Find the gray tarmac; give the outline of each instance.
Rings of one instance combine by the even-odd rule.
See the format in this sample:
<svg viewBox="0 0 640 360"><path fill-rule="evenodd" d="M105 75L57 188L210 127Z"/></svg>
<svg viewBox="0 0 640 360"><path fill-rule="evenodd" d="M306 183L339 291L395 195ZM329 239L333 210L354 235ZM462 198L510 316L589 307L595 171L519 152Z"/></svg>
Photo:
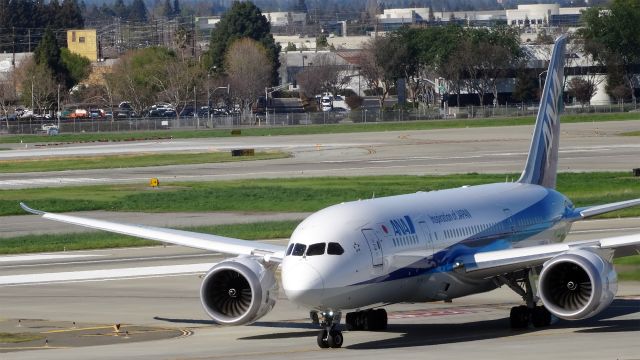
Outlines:
<svg viewBox="0 0 640 360"><path fill-rule="evenodd" d="M150 178L158 177L161 184L170 181L195 181L266 178L270 179L298 177L409 174L417 175L477 172L482 173L516 173L521 171L529 149L532 126L499 127L361 133L276 136L148 141L125 143L113 143L73 144L42 148L33 146L0 152L0 159L34 158L52 156L104 155L108 154L210 151L227 151L238 148L254 148L258 150L277 150L290 152L292 157L284 159L244 162L186 165L103 170L65 171L18 174L0 174L0 188L7 189L77 185L130 183L147 184ZM637 137L619 136L623 132L640 130L640 121L620 121L566 124L562 126L559 169L564 172L593 171L627 171L640 166L640 142Z"/></svg>
<svg viewBox="0 0 640 360"><path fill-rule="evenodd" d="M542 358L561 359L637 359L640 352L640 282L621 282L616 300L606 311L594 318L575 322L561 321L549 328L514 331L508 328L509 307L520 304L519 297L507 288L454 300L452 304L442 303L399 304L388 306L390 328L383 332L345 332L345 348L322 350L315 345L316 328L309 324L307 310L289 302L281 295L273 311L252 326L221 327L212 323L202 309L198 295L201 278L196 274L116 280L102 279L42 285L0 287L0 332L39 332L49 337L48 347L44 347L42 340L23 344L17 349L0 349L0 359L109 359L124 358L147 359L275 359L299 358L322 359L332 356L349 359L375 358L412 359L420 357L452 358L457 357L538 359ZM0 274L7 275L174 265L221 261L225 256L176 246L114 249L60 253L53 255L78 256L65 259L35 259L11 263L0 257ZM637 233L640 219L589 220L575 225L573 240ZM121 332L130 329L130 337L113 336L112 324L121 323Z"/></svg>
<svg viewBox="0 0 640 360"><path fill-rule="evenodd" d="M0 349L0 359L317 359L332 357L359 359L471 358L476 359L514 358L519 359L640 359L640 282L621 282L616 300L606 311L591 319L572 322L562 321L548 328L513 331L508 328L509 307L520 304L519 297L507 288L455 300L451 303L399 304L388 306L390 328L383 332L345 332L345 346L341 349L320 350L315 343L316 330L307 319L309 310L296 306L281 296L274 310L252 326L222 327L213 324L202 309L199 298L200 274L176 274L169 276L145 276L115 280L106 278L49 284L0 287L0 332L57 332L49 337L48 348L40 341L13 346L21 349ZM524 163L530 142L531 126L515 127L276 137L180 140L118 144L66 145L49 149L28 147L0 152L1 158L13 158L142 152L227 150L242 147L291 151L293 158L254 162L177 166L101 171L79 171L25 174L0 174L0 189L85 184L148 182L149 177L159 177L161 181L319 176L330 175L437 174L473 172L520 172ZM58 253L14 261L0 256L0 276L127 269L143 267L217 263L226 256L173 246ZM640 143L637 137L620 137L619 132L640 130L640 121L570 124L562 126L560 171L627 170L640 166ZM245 215L259 219L265 214L216 213L175 215L164 214L122 214L90 212L106 219L163 226L193 226L235 221ZM639 233L640 218L587 221L575 224L570 240L578 240ZM34 216L15 216L2 224L4 234L36 231L69 232L71 228L54 228L53 224ZM118 323L131 330L130 337L114 336L111 326ZM276 214L292 219L307 214Z"/></svg>

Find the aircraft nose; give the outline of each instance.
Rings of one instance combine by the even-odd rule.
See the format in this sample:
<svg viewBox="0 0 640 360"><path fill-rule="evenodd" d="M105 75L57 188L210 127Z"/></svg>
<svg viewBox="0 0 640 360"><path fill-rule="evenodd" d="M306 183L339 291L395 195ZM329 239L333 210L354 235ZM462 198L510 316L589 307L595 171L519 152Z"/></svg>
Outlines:
<svg viewBox="0 0 640 360"><path fill-rule="evenodd" d="M289 300L299 304L313 308L317 307L321 304L324 287L324 282L322 277L318 271L311 265L302 260L283 264L282 275L283 288Z"/></svg>

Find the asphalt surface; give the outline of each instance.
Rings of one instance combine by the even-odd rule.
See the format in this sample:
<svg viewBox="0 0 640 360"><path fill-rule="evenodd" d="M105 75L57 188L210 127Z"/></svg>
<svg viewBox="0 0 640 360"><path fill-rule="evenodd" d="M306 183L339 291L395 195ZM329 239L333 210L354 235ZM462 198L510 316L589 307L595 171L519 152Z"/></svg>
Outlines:
<svg viewBox="0 0 640 360"><path fill-rule="evenodd" d="M615 359L637 359L640 352L640 282L621 282L617 299L605 312L591 319L572 322L562 321L548 328L517 331L508 329L509 308L520 303L518 296L506 287L487 293L454 300L452 304L440 303L399 304L388 306L390 328L383 332L345 332L345 348L322 350L315 345L316 329L307 321L308 311L291 303L281 295L273 311L252 326L221 327L212 323L201 308L199 297L200 277L198 273L144 276L115 279L107 277L48 284L0 287L0 332L35 332L48 338L47 346L42 339L26 343L0 346L0 359L104 359L125 358L148 359L297 359L301 358L320 359L336 356L348 359L395 359L472 357L479 359L511 358L526 359L552 358ZM117 270L202 264L212 264L224 259L223 255L172 246L162 247L85 251L14 257L0 257L0 282L8 276L59 273L81 273L98 269ZM577 223L569 240L612 236L638 232L639 219L612 219ZM113 324L121 324L120 332L114 335Z"/></svg>
<svg viewBox="0 0 640 360"><path fill-rule="evenodd" d="M11 189L76 185L131 183L147 183L152 176L159 178L161 184L171 181L188 181L329 176L412 174L418 175L478 172L483 173L521 173L529 149L532 126L513 126L498 128L476 128L364 133L250 137L149 141L118 143L75 144L46 147L20 147L0 152L0 159L34 158L52 156L105 155L111 154L204 151L228 151L239 148L253 148L257 150L277 150L291 152L292 158L245 162L167 166L102 170L62 171L39 173L0 173L0 188ZM559 167L561 172L600 171L629 171L640 166L640 142L637 137L618 136L623 132L640 130L640 121L565 124L562 128Z"/></svg>
<svg viewBox="0 0 640 360"><path fill-rule="evenodd" d="M220 327L210 322L199 302L200 273L226 256L173 246L12 256L0 256L0 283L10 283L11 277L31 278L32 286L0 286L0 332L35 332L48 339L0 346L0 359L220 359L324 359L331 357L358 359L472 358L477 359L513 358L522 359L640 359L640 283L620 282L617 300L606 310L594 318L573 322L562 321L546 329L508 330L509 307L521 304L517 295L507 288L455 300L451 303L389 305L389 330L382 332L345 332L345 348L320 350L315 343L316 329L309 324L307 310L287 301L282 295L273 311L252 326ZM85 144L0 151L0 158L89 155L139 152L228 150L241 147L290 151L293 158L255 162L126 169L24 174L0 174L0 189L84 184L148 182L149 177L159 177L163 181L339 175L412 174L437 174L471 172L521 172L529 146L532 127L517 127L300 136L181 140L116 144ZM640 129L640 121L564 125L561 140L560 171L622 170L640 167L640 142L637 137L621 137L616 134ZM128 222L164 226L188 226L235 221L245 216L257 220L265 214L165 214L122 214L91 212L87 215ZM587 221L575 224L570 240L578 240L638 233L640 218ZM69 232L35 216L3 217L3 234L44 231ZM62 274L76 280L41 284ZM142 270L166 269L165 275L153 275ZM294 213L274 215L295 218L307 215ZM121 324L120 332L113 332L112 324Z"/></svg>

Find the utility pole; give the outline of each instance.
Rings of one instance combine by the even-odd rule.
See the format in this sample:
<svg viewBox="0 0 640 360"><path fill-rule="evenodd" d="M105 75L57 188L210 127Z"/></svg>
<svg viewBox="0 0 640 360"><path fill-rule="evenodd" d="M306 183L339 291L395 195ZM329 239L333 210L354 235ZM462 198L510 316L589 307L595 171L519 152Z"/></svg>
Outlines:
<svg viewBox="0 0 640 360"><path fill-rule="evenodd" d="M60 84L57 84L57 112L56 110L57 121L58 131L60 131Z"/></svg>

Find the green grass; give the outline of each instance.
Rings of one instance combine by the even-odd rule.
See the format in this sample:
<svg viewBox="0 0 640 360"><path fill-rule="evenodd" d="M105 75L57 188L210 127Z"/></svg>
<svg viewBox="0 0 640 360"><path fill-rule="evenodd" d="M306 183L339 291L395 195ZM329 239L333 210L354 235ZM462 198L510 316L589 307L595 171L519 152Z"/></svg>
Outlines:
<svg viewBox="0 0 640 360"><path fill-rule="evenodd" d="M30 235L0 239L0 254L15 254L41 252L49 252L79 250L159 245L157 241L144 240L138 238L105 232L86 232L80 233L41 235ZM272 222L263 222L244 224L234 224L183 228L187 230L249 240L266 239L289 238L299 221L276 221Z"/></svg>
<svg viewBox="0 0 640 360"><path fill-rule="evenodd" d="M252 156L240 156L233 157L230 152L206 152L208 153L153 154L131 155L117 155L82 157L5 160L0 160L0 167L4 173L27 172L38 172L72 170L103 169L172 165L193 164L272 159L288 157L286 153L279 152L259 152Z"/></svg>
<svg viewBox="0 0 640 360"><path fill-rule="evenodd" d="M634 131L630 132L623 133L620 135L627 136L640 136L640 131Z"/></svg>
<svg viewBox="0 0 640 360"><path fill-rule="evenodd" d="M55 212L90 210L160 212L219 211L259 211L270 212L293 211L316 211L327 206L347 201L415 192L435 190L504 181L506 177L515 178L516 174L468 174L464 175L424 176L327 177L323 178L234 180L230 181L173 183L165 183L158 189L149 189L146 184L134 185L113 185L7 190L0 190L0 215L24 214L17 202L24 201L34 208ZM558 190L564 193L579 207L640 198L640 180L627 173L562 173L558 179ZM628 216L640 216L640 206L604 215L609 217Z"/></svg>
<svg viewBox="0 0 640 360"><path fill-rule="evenodd" d="M511 117L509 118L430 120L425 120L405 122L397 122L319 125L277 127L243 128L241 136L265 136L337 133L416 130L422 130L454 128L529 125L534 124L534 117ZM165 138L174 138L178 139L193 138L228 137L232 136L229 129L214 129L212 130L176 130L109 133L95 133L61 134L54 137L47 137L36 135L14 135L0 136L0 143L73 142L90 142L143 140ZM562 115L562 123L588 122L597 121L640 120L640 113L603 113L598 114Z"/></svg>
<svg viewBox="0 0 640 360"><path fill-rule="evenodd" d="M33 333L10 333L0 332L0 344L28 342L31 341L39 340L44 338L44 335Z"/></svg>

